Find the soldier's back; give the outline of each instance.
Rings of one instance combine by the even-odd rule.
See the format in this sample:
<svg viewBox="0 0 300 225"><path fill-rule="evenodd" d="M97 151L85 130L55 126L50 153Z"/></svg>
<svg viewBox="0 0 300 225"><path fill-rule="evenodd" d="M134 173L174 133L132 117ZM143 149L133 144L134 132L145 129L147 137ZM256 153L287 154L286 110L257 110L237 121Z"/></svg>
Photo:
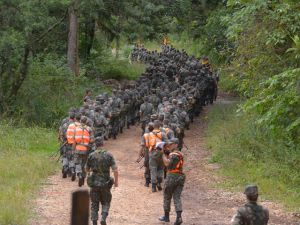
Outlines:
<svg viewBox="0 0 300 225"><path fill-rule="evenodd" d="M268 224L269 216L269 212L267 209L260 205L254 202L249 202L242 207L238 209L237 214L234 216L232 225L266 225Z"/></svg>

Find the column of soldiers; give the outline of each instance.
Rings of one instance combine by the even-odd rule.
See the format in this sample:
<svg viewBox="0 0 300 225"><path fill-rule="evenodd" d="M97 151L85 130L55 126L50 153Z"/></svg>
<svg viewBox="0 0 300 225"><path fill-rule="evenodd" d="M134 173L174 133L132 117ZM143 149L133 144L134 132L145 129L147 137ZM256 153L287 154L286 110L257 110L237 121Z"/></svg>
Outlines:
<svg viewBox="0 0 300 225"><path fill-rule="evenodd" d="M141 155L145 156L145 186L152 186L152 191L162 190L162 183L165 174L164 202L165 216L161 217L161 221L169 221L170 200L173 196L177 214L176 224L182 224L180 195L183 188L185 177L182 173L183 156L180 152L184 145L184 131L189 128L189 124L193 121L194 117L199 115L202 107L214 101L216 97L218 79L212 72L208 63L201 63L196 57L188 55L184 50L180 51L168 45L163 45L161 52L149 51L142 47L135 46L131 56L131 60L141 62L148 65L145 71L134 84L125 85L117 90L113 90L111 95L103 93L92 99L92 92L87 90L81 107L76 109L70 109L68 117L63 120L59 129L59 138L61 142L62 174L63 178L71 177L72 182L78 177L78 185L83 186L88 172L93 172L95 180L88 180L88 184L92 189L92 196L103 196L101 203L103 207L101 224L105 224L111 198L110 189L113 183L108 179L110 166L116 174L116 167L113 157L101 149L104 140L111 138L116 139L118 134L123 132L124 128L128 129L137 122L141 122L142 134L142 148ZM99 200L92 199L92 218L94 225L98 219ZM165 145L159 152L156 145L163 141ZM105 162L105 168L97 164L98 161ZM170 153L167 157L163 156L165 150ZM173 176L172 173L180 173L179 176ZM97 190L101 185L105 188ZM98 194L102 191L102 195Z"/></svg>

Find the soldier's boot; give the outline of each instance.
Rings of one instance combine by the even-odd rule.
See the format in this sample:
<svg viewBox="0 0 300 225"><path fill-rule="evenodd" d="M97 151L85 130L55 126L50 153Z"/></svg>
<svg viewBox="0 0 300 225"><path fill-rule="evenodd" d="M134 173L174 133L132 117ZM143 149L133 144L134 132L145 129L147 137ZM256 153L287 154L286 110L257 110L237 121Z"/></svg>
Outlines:
<svg viewBox="0 0 300 225"><path fill-rule="evenodd" d="M63 178L67 178L68 170L67 166L64 166L62 170L62 176Z"/></svg>
<svg viewBox="0 0 300 225"><path fill-rule="evenodd" d="M115 141L116 137L116 134L113 134L113 138Z"/></svg>
<svg viewBox="0 0 300 225"><path fill-rule="evenodd" d="M75 181L76 177L75 169L73 168L69 169L71 170L71 181Z"/></svg>
<svg viewBox="0 0 300 225"><path fill-rule="evenodd" d="M123 127L120 128L120 132L122 135L123 131Z"/></svg>
<svg viewBox="0 0 300 225"><path fill-rule="evenodd" d="M145 178L145 187L149 187L151 181L150 178Z"/></svg>
<svg viewBox="0 0 300 225"><path fill-rule="evenodd" d="M165 211L165 215L160 217L159 218L160 221L165 222L170 222L169 216L169 212Z"/></svg>
<svg viewBox="0 0 300 225"><path fill-rule="evenodd" d="M162 184L162 180L163 179L159 178L158 179L157 187L158 191L161 191L162 189L161 182Z"/></svg>
<svg viewBox="0 0 300 225"><path fill-rule="evenodd" d="M92 223L93 225L97 225L97 220L93 220Z"/></svg>
<svg viewBox="0 0 300 225"><path fill-rule="evenodd" d="M174 225L178 225L182 224L183 221L182 220L181 213L183 212L180 211L175 212L177 213L176 221L175 221Z"/></svg>
<svg viewBox="0 0 300 225"><path fill-rule="evenodd" d="M102 225L106 225L107 223L106 224L106 219L108 215L109 214L104 212L103 211L102 216L100 224Z"/></svg>
<svg viewBox="0 0 300 225"><path fill-rule="evenodd" d="M84 183L84 179L81 173L79 173L78 176L79 179L78 184L79 187L83 186Z"/></svg>
<svg viewBox="0 0 300 225"><path fill-rule="evenodd" d="M156 190L157 184L156 183L152 183L152 192L154 192L152 193L157 192L157 188Z"/></svg>

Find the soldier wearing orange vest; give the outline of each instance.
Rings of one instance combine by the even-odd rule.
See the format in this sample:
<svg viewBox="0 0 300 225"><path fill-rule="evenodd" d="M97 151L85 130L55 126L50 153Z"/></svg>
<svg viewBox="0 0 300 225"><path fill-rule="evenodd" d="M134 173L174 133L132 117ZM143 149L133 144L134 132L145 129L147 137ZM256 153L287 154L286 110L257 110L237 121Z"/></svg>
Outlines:
<svg viewBox="0 0 300 225"><path fill-rule="evenodd" d="M183 154L177 150L179 141L176 137L167 142L161 147L163 155L163 160L164 164L167 168L167 175L164 186L164 209L165 215L159 218L159 221L170 222L169 215L171 208L171 200L173 196L175 208L177 215L176 221L175 221L174 225L178 225L182 224L182 219L181 215L182 213L182 209L181 194L184 186L185 180L185 176L183 172L183 163L184 165Z"/></svg>
<svg viewBox="0 0 300 225"><path fill-rule="evenodd" d="M149 147L150 147L149 143L149 139L150 131L151 133L154 129L154 124L151 122L150 122L145 130L145 132L142 137L141 146L142 147L141 149L140 156L143 156L144 158L144 166L145 170L144 174L145 180L145 186L148 187L149 187L151 181L151 177L149 163Z"/></svg>
<svg viewBox="0 0 300 225"><path fill-rule="evenodd" d="M74 137L75 127L81 124L79 122L80 118L80 114L75 115L75 111L70 114L70 120L69 122L65 124L66 128L65 134L66 140L64 151L62 158L63 168L63 178L66 178L68 173L71 175L71 179L73 182L76 178L75 169L74 159L74 155L72 149L72 147L74 143Z"/></svg>
<svg viewBox="0 0 300 225"><path fill-rule="evenodd" d="M75 127L73 149L75 153L75 171L79 179L79 183L78 184L80 188L83 184L84 186L84 182L86 175L85 170L84 170L90 148L90 145L94 140L92 129L88 126L86 125L87 123L87 118L83 115L80 120L80 125Z"/></svg>
<svg viewBox="0 0 300 225"><path fill-rule="evenodd" d="M153 131L149 133L147 140L149 153L149 165L151 178L152 188L152 192L156 192L158 188L158 190L162 190L161 184L163 179L164 166L162 160L162 156L161 152L157 151L156 148L156 144L163 141L167 141L167 137L166 137L165 133L160 130L160 125L159 121L155 120L153 124Z"/></svg>

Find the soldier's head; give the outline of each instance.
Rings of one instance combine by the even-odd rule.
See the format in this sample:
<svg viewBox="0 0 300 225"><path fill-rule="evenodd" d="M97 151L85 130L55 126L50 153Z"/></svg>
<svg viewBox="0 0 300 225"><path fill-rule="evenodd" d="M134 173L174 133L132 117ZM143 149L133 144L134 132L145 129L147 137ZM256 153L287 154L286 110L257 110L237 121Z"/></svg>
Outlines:
<svg viewBox="0 0 300 225"><path fill-rule="evenodd" d="M101 112L101 106L96 106L95 109L96 112Z"/></svg>
<svg viewBox="0 0 300 225"><path fill-rule="evenodd" d="M87 125L87 117L86 116L82 116L80 120L81 123Z"/></svg>
<svg viewBox="0 0 300 225"><path fill-rule="evenodd" d="M179 142L178 138L173 138L167 141L165 146L167 150L168 149L169 151L173 151L177 149Z"/></svg>
<svg viewBox="0 0 300 225"><path fill-rule="evenodd" d="M148 124L148 128L149 132L152 132L154 129L154 124L155 123L151 122Z"/></svg>
<svg viewBox="0 0 300 225"><path fill-rule="evenodd" d="M69 118L73 120L75 119L75 115L76 115L74 111L70 111L69 114Z"/></svg>
<svg viewBox="0 0 300 225"><path fill-rule="evenodd" d="M184 108L182 107L184 106L182 101L179 101L178 103L178 107L180 108Z"/></svg>
<svg viewBox="0 0 300 225"><path fill-rule="evenodd" d="M146 96L143 98L144 102L148 102L149 100L148 96Z"/></svg>
<svg viewBox="0 0 300 225"><path fill-rule="evenodd" d="M151 121L157 120L158 117L157 114L152 114L150 117Z"/></svg>
<svg viewBox="0 0 300 225"><path fill-rule="evenodd" d="M249 201L253 201L256 202L258 198L258 189L257 185L247 185L245 188L245 189L244 193Z"/></svg>
<svg viewBox="0 0 300 225"><path fill-rule="evenodd" d="M154 123L154 129L159 129L160 127L160 121L158 120L156 120L152 123Z"/></svg>
<svg viewBox="0 0 300 225"><path fill-rule="evenodd" d="M172 102L173 105L177 105L178 102L177 99L173 99Z"/></svg>
<svg viewBox="0 0 300 225"><path fill-rule="evenodd" d="M164 119L163 123L165 126L169 126L169 119Z"/></svg>
<svg viewBox="0 0 300 225"><path fill-rule="evenodd" d="M95 138L95 143L96 147L100 147L103 146L104 142L104 138L101 136L99 136Z"/></svg>
<svg viewBox="0 0 300 225"><path fill-rule="evenodd" d="M80 122L82 114L78 112L79 113L76 113L75 117L76 121Z"/></svg>

